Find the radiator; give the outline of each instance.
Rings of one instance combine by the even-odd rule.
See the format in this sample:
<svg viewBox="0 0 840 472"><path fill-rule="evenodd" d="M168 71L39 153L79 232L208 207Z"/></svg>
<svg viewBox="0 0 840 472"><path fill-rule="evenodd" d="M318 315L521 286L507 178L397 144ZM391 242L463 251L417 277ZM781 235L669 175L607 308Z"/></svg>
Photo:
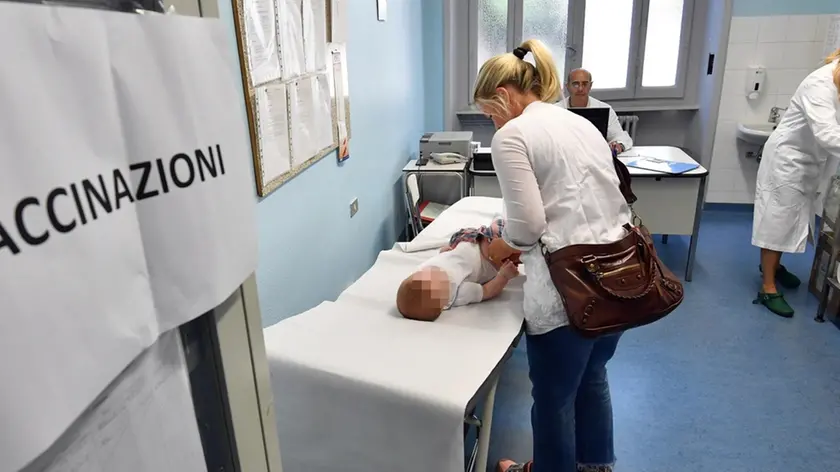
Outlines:
<svg viewBox="0 0 840 472"><path fill-rule="evenodd" d="M637 124L638 126L639 118L637 115L619 115L618 117L620 125L629 135L631 139L635 142L636 138Z"/></svg>

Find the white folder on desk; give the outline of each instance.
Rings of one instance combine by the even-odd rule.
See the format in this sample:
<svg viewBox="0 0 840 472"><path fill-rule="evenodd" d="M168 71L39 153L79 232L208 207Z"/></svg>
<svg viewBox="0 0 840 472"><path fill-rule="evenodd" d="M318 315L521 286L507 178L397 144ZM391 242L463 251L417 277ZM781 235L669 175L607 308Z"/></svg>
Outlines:
<svg viewBox="0 0 840 472"><path fill-rule="evenodd" d="M626 163L627 166L646 170L651 170L668 174L676 175L685 173L698 168L700 166L695 163L677 162L651 157L640 156L640 157L627 162Z"/></svg>

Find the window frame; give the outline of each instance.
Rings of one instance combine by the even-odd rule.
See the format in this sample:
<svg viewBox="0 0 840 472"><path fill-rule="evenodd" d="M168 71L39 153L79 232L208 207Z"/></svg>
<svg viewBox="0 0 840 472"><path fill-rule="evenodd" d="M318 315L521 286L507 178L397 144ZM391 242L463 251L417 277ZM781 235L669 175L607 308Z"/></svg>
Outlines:
<svg viewBox="0 0 840 472"><path fill-rule="evenodd" d="M594 89L591 94L595 98L606 100L619 100L629 103L637 100L660 99L685 99L688 76L690 50L692 34L692 21L695 11L695 0L684 0L677 71L675 85L670 87L643 87L642 82L650 0L634 0L628 57L627 86L622 88L604 89ZM567 39L565 54L565 68L562 79L565 84L569 71L581 67L584 53L584 30L586 6L586 0L569 0ZM478 0L467 0L468 19L467 48L466 54L468 83L467 87L470 91L478 73ZM509 52L523 41L524 0L508 0L507 15L507 44ZM471 91L466 101L469 106L473 106Z"/></svg>
<svg viewBox="0 0 840 472"><path fill-rule="evenodd" d="M468 0L467 10L468 12L468 49L467 56L468 60L467 71L469 93L468 98L469 105L473 106L472 93L472 86L475 82L479 68L478 63L478 0ZM517 26L516 22L516 18L521 18L522 8L524 2L521 0L507 0L507 16L506 45L507 51L512 51L516 46L521 43L522 31L521 20ZM518 43L516 38L519 38Z"/></svg>
<svg viewBox="0 0 840 472"><path fill-rule="evenodd" d="M688 58L690 54L690 42L692 35L692 20L695 10L695 0L684 0L682 18L679 52L679 56L677 60L677 72L674 86L666 87L642 87L642 81L646 38L650 0L635 0L642 3L644 8L642 12L640 25L638 31L645 34L640 38L636 57L638 64L636 73L637 79L637 85L633 99L664 98L684 98L688 72Z"/></svg>
<svg viewBox="0 0 840 472"><path fill-rule="evenodd" d="M627 51L628 59L626 83L625 87L620 88L592 89L590 95L603 100L630 100L635 98L636 86L640 82L639 67L637 56L640 47L640 37L643 36L640 26L642 18L642 6L647 0L633 0L632 16L630 26L630 39ZM573 37L574 48L577 52L573 64L573 68L579 68L583 66L583 57L585 53L585 45L584 41L585 27L586 0L569 0L577 4L576 15L573 21L582 26L577 28ZM593 77L593 81L597 83L597 77Z"/></svg>

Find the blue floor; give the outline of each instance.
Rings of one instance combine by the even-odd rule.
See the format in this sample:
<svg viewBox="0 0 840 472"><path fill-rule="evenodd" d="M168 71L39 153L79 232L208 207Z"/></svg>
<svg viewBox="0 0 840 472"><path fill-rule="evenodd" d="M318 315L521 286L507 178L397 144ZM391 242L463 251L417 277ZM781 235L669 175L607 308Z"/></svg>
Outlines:
<svg viewBox="0 0 840 472"><path fill-rule="evenodd" d="M813 320L818 300L806 290L814 248L804 255L786 256L782 262L803 280L803 286L786 297L797 312L793 319L782 319L751 303L759 287L758 250L750 245L752 214L746 212L706 211L703 217L693 281L685 284L687 297L679 309L664 320L626 333L609 368L616 428L617 472L736 472L840 471L840 331L832 323L818 324ZM524 342L507 365L498 389L491 444L492 465L500 458L528 459L531 455L530 398ZM668 245L659 245L660 257L679 275L683 274L689 239L671 236Z"/></svg>

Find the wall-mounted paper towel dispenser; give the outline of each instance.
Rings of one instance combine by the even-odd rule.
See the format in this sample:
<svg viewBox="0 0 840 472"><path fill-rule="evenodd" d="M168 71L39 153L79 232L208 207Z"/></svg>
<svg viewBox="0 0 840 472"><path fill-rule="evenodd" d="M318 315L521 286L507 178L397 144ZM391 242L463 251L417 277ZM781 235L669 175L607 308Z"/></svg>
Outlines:
<svg viewBox="0 0 840 472"><path fill-rule="evenodd" d="M748 99L753 100L757 99L764 90L766 77L766 69L762 66L753 66L747 70L745 86L745 93Z"/></svg>

